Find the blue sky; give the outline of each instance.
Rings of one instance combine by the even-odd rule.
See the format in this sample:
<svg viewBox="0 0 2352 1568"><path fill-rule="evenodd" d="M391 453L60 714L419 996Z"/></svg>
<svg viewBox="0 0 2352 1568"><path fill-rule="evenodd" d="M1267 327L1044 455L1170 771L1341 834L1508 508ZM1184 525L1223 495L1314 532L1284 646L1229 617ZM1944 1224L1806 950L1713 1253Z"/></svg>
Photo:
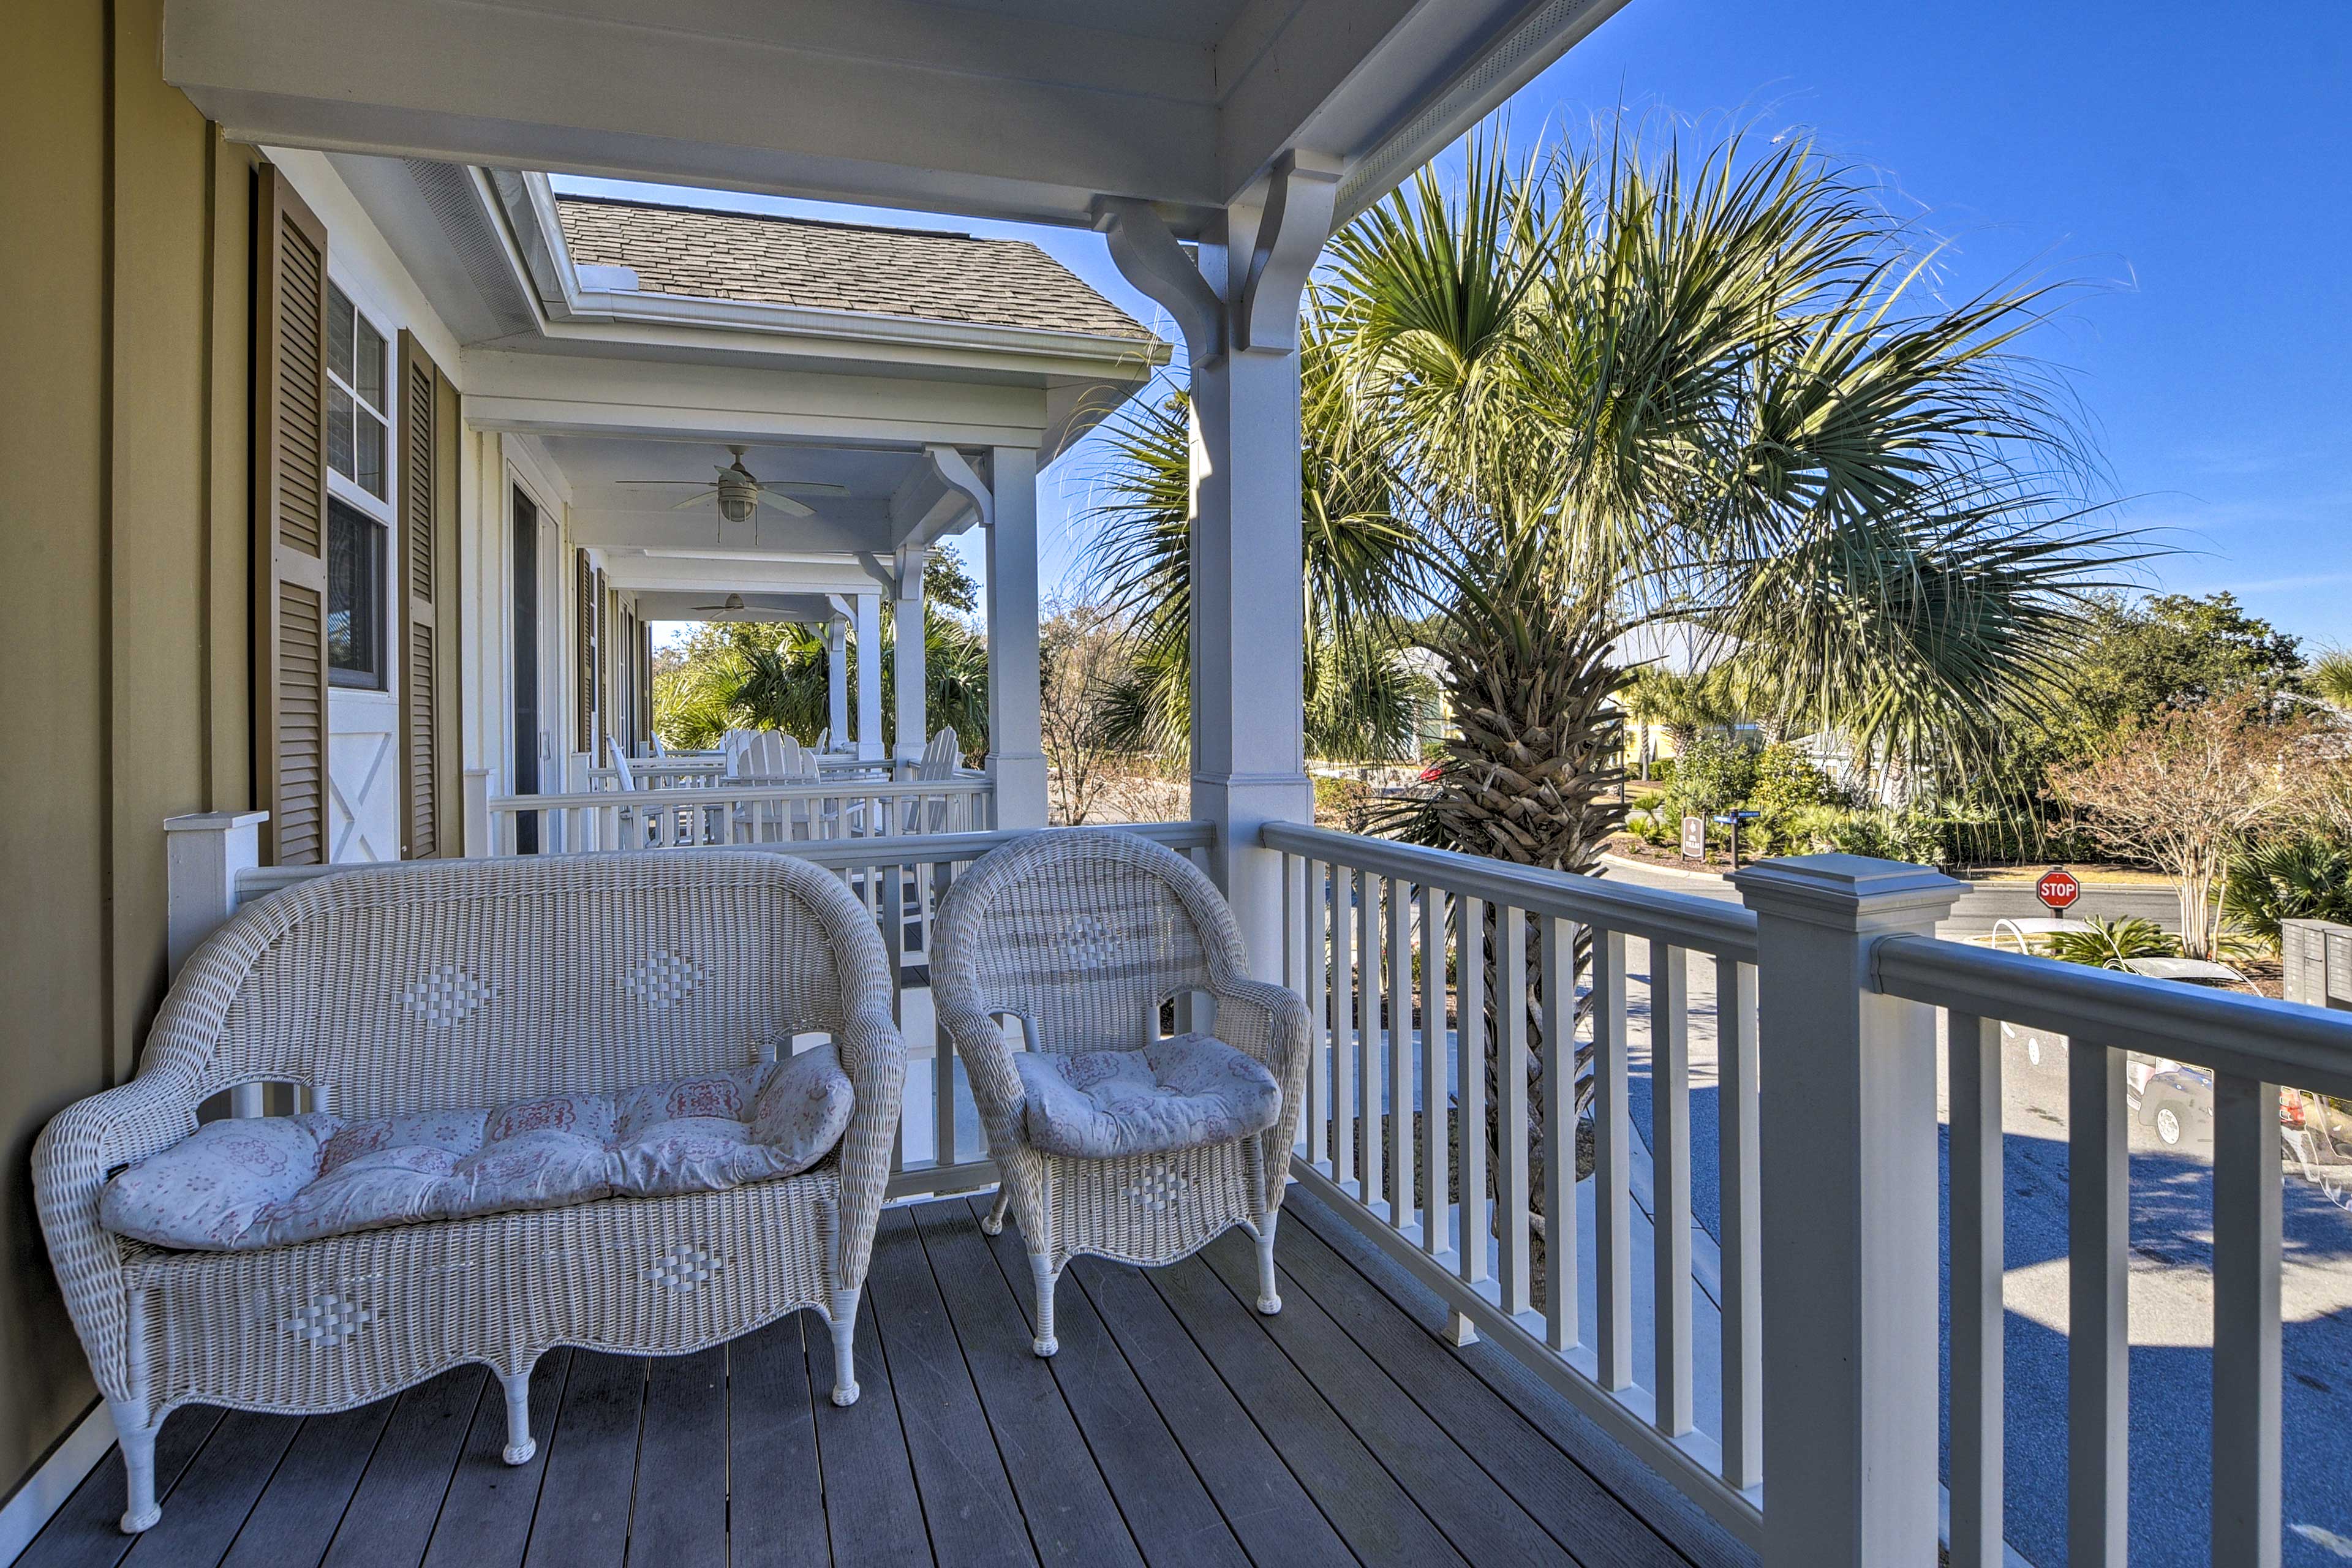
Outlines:
<svg viewBox="0 0 2352 1568"><path fill-rule="evenodd" d="M2153 530L2179 552L2150 568L2150 586L2200 594L2227 587L2284 629L2315 642L2352 642L2352 207L2345 188L2352 142L2352 6L2342 0L2264 0L2249 6L1985 0L1969 8L1842 0L1635 0L1522 92L1506 110L1515 144L1585 129L1619 105L1696 121L1703 133L1743 122L1763 132L1808 131L1834 156L1866 165L1948 241L1941 289L1955 299L2021 276L2082 281L2063 320L2040 333L2033 351L2068 368L2126 522ZM1050 471L1040 488L1045 583L1063 582L1081 553L1092 451L1082 446ZM1143 321L1158 312L1116 276L1094 235L953 219L957 228L1030 237ZM697 199L760 210L806 211L809 205L705 192ZM910 215L828 208L829 215L918 223Z"/></svg>

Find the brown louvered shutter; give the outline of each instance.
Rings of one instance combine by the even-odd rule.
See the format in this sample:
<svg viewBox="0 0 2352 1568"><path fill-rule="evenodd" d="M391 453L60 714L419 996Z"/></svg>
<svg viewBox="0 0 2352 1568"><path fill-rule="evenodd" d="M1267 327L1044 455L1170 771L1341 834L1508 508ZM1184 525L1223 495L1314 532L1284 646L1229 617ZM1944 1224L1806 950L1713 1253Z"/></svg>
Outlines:
<svg viewBox="0 0 2352 1568"><path fill-rule="evenodd" d="M257 805L271 814L264 831L267 858L279 865L320 864L326 858L325 799L328 761L326 363L328 241L325 228L275 168L264 168L256 257L254 588L252 597L255 751Z"/></svg>
<svg viewBox="0 0 2352 1568"><path fill-rule="evenodd" d="M451 743L456 697L454 596L445 592L449 563L443 558L453 534L447 519L454 495L455 435L443 417L445 379L412 333L404 330L399 335L399 544L401 701L400 808L405 856L411 859L457 855Z"/></svg>
<svg viewBox="0 0 2352 1568"><path fill-rule="evenodd" d="M575 550L576 741L575 750L583 752L593 752L595 665L594 626L595 620L594 577L586 550Z"/></svg>

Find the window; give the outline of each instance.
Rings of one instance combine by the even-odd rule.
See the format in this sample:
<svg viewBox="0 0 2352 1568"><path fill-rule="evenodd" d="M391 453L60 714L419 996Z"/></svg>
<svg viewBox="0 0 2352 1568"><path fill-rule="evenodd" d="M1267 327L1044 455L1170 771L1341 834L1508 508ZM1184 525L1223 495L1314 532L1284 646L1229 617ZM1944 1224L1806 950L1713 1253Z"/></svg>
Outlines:
<svg viewBox="0 0 2352 1568"><path fill-rule="evenodd" d="M341 500L331 500L328 563L327 637L330 681L337 686L381 689L384 686L385 528Z"/></svg>
<svg viewBox="0 0 2352 1568"><path fill-rule="evenodd" d="M371 494L381 499L387 494L386 341L358 311L347 295L331 283L329 290L329 386L328 457L331 467Z"/></svg>

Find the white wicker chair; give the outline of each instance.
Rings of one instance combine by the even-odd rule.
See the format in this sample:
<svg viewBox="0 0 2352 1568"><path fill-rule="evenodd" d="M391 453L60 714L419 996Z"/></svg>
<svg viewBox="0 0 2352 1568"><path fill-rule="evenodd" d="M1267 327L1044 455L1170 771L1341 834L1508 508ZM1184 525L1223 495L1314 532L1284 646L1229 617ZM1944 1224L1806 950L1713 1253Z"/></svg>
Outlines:
<svg viewBox="0 0 2352 1568"><path fill-rule="evenodd" d="M1272 1249L1307 1062L1308 1013L1296 993L1249 979L1242 941L1229 908L1208 879L1182 858L1138 836L1108 830L1068 829L1039 833L985 857L949 890L937 916L933 981L938 1014L966 1065L1003 1184L985 1228L997 1232L1009 1205L1026 1243L1037 1295L1035 1353L1055 1352L1052 1297L1060 1271L1070 1257L1087 1253L1148 1266L1175 1262L1238 1224L1256 1237L1262 1312L1280 1310ZM1030 1052L1137 1051L1159 1034L1162 1007L1197 993L1211 998L1214 1017L1200 1028L1267 1068L1281 1094L1274 1124L1255 1135L1111 1157L1074 1157L1036 1148L1024 1123L1024 1088L1000 1020L1018 1019Z"/></svg>
<svg viewBox="0 0 2352 1568"><path fill-rule="evenodd" d="M803 1307L827 1316L835 1342L836 1405L857 1397L851 1339L898 1119L905 1053L891 1015L887 963L873 918L832 875L777 854L688 850L407 864L323 877L257 900L222 928L188 962L161 1009L134 1080L65 1109L44 1131L32 1156L38 1215L71 1315L113 1416L129 1477L128 1531L154 1524L153 1443L163 1416L185 1402L288 1413L331 1412L371 1402L465 1362L490 1364L508 1394L509 1464L530 1458L527 1387L535 1359L561 1344L635 1354L681 1353L726 1341ZM252 1251L172 1251L121 1237L100 1226L100 1194L112 1173L192 1134L200 1103L241 1083L286 1082L308 1088L316 1107L354 1119L492 1105L557 1093L612 1094L656 1080L735 1069L812 1031L832 1035L856 1096L850 1124L834 1151L801 1174L677 1197L625 1197L365 1230Z"/></svg>

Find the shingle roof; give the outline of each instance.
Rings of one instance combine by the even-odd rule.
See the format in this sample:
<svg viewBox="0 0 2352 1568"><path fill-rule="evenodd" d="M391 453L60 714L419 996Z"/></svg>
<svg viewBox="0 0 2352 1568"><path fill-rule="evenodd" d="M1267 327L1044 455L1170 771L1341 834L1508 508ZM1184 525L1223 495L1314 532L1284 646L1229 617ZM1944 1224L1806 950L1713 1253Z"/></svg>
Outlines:
<svg viewBox="0 0 2352 1568"><path fill-rule="evenodd" d="M554 202L565 243L575 264L631 268L643 291L774 305L1049 331L1149 339L1146 329L1031 243L935 231L907 230L565 195Z"/></svg>

